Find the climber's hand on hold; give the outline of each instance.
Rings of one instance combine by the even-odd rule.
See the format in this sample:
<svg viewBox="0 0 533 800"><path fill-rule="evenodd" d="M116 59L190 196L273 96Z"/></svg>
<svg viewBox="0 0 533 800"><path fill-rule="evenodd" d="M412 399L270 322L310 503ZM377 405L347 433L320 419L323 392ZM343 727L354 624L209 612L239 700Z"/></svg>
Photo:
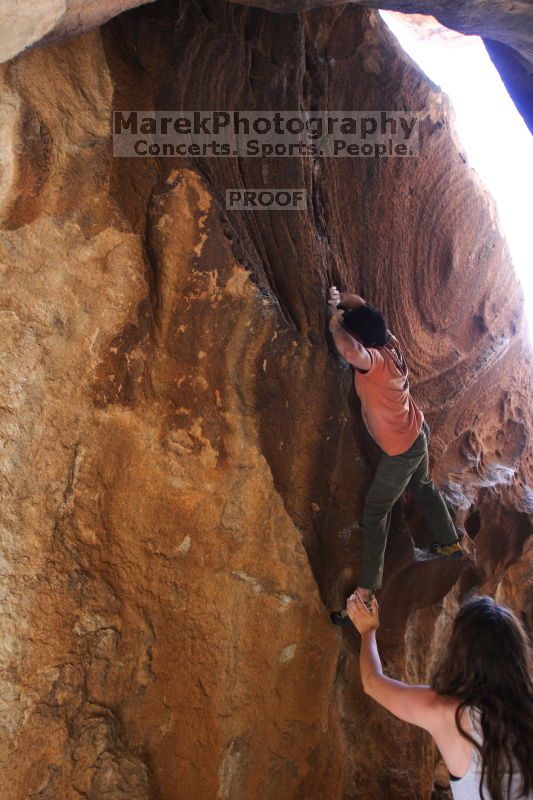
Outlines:
<svg viewBox="0 0 533 800"><path fill-rule="evenodd" d="M336 286L331 286L329 289L329 297L328 304L334 309L336 309L340 302L340 293Z"/></svg>
<svg viewBox="0 0 533 800"><path fill-rule="evenodd" d="M372 598L371 610L367 609L359 593L356 592L348 598L347 605L347 612L352 622L360 634L363 635L373 630L377 630L379 626L379 607L375 597Z"/></svg>

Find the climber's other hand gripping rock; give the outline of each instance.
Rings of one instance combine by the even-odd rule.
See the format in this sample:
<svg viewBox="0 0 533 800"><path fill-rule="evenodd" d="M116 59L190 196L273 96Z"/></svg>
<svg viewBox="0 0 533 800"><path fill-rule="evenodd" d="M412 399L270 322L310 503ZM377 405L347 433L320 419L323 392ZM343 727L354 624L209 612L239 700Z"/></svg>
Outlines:
<svg viewBox="0 0 533 800"><path fill-rule="evenodd" d="M329 287L329 298L328 303L332 308L336 309L340 302L340 291L334 286Z"/></svg>

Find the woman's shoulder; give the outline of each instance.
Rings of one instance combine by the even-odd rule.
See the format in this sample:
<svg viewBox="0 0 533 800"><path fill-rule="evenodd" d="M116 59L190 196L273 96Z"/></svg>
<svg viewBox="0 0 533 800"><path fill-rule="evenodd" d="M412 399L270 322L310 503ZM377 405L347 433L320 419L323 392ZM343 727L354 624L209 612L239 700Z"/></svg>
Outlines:
<svg viewBox="0 0 533 800"><path fill-rule="evenodd" d="M463 707L459 699L440 695L435 702L436 709L435 720L435 727L430 731L450 773L456 776L464 776L468 770L472 755L472 746L469 741L462 736L457 727L456 716L459 708L459 722L463 730L470 735L472 731L470 721L469 711L468 707Z"/></svg>
<svg viewBox="0 0 533 800"><path fill-rule="evenodd" d="M442 726L451 730L457 731L456 722L458 709L460 709L458 717L459 724L467 733L472 733L473 728L472 721L475 711L467 705L463 705L459 699L453 696L441 695L434 691L434 706L437 719L441 722Z"/></svg>

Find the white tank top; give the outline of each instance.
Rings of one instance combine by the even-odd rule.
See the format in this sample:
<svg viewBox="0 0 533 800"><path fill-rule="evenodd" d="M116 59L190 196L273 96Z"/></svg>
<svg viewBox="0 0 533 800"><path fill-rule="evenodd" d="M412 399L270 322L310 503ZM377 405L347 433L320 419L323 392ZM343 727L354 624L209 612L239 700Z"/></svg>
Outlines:
<svg viewBox="0 0 533 800"><path fill-rule="evenodd" d="M476 748L472 747L472 757L466 774L458 780L450 780L450 784L454 800L480 800L479 784L481 773L481 758ZM533 791L526 796L520 794L522 784L521 775L513 772L513 777L511 785L511 793L508 800L533 800ZM480 714L478 709L468 708L470 719L472 723L473 736L481 745L482 739L482 731L480 721ZM484 782L483 787L485 800L493 800L489 792Z"/></svg>

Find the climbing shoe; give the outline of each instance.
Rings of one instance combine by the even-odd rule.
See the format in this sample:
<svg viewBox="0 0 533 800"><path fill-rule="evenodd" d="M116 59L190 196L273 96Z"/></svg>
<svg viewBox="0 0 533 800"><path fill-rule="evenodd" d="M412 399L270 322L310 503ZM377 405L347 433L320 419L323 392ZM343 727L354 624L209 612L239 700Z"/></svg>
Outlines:
<svg viewBox="0 0 533 800"><path fill-rule="evenodd" d="M464 553L459 542L458 541L446 545L432 544L429 549L429 550L433 555L443 557L457 559L463 558Z"/></svg>

